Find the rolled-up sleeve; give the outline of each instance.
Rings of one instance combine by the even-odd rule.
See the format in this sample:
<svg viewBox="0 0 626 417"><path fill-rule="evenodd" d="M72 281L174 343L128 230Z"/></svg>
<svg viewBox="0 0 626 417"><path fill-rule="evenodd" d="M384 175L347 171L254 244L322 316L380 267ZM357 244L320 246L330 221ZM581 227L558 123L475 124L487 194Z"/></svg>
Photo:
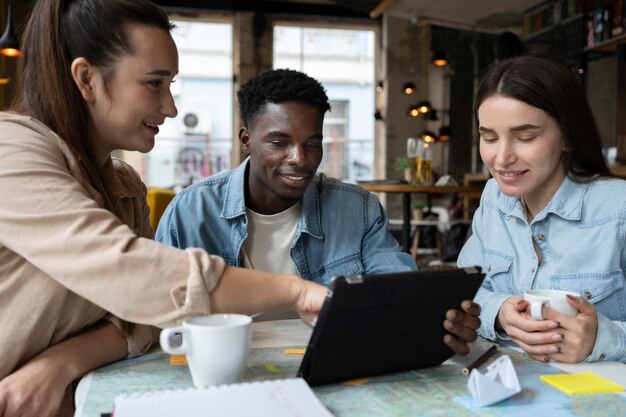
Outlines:
<svg viewBox="0 0 626 417"><path fill-rule="evenodd" d="M146 353L159 339L160 329L153 326L130 323L124 321L108 313L103 319L115 325L124 336L127 342L127 357L131 358Z"/></svg>

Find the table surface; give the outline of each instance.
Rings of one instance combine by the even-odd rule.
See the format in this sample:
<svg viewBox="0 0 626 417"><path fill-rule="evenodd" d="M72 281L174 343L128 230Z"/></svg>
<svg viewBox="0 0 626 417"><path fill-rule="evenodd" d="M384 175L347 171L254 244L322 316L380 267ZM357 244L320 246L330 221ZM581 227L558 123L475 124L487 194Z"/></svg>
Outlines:
<svg viewBox="0 0 626 417"><path fill-rule="evenodd" d="M563 417L578 416L609 416L624 415L622 410L626 409L626 394L612 394L568 396L539 381L539 375L563 372L552 366L534 361L525 354L506 347L499 347L499 353L508 353L514 364L523 391L513 397L490 407L478 407L466 387L468 378L460 372L469 359L456 356L436 367L373 377L359 382L331 384L312 389L326 407L338 417L393 416L514 416L526 417L530 415ZM157 352L120 362L99 369L86 376L80 383L76 393L76 417L100 417L101 413L110 412L115 396L122 393L193 387L187 366L170 366L168 354ZM295 377L302 355L285 354L284 347L306 347L311 330L298 320L267 321L253 324L253 341L245 381L252 381ZM479 369L484 372L486 366L500 355L496 355ZM484 349L488 342L478 341L476 345Z"/></svg>

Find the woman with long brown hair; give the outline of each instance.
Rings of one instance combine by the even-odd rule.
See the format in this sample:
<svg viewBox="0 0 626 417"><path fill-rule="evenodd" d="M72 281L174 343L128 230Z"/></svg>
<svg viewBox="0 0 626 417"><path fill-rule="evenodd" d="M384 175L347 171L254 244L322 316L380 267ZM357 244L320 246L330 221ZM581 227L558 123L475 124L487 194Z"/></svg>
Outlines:
<svg viewBox="0 0 626 417"><path fill-rule="evenodd" d="M487 275L475 299L482 306L480 335L491 340L510 339L539 361L571 362L609 360L626 361L626 241L626 182L612 175L603 156L600 136L584 92L572 71L559 61L533 56L524 56L497 63L488 70L479 87L475 100L475 123L480 136L480 155L492 176L482 193L480 206L473 218L473 234L460 253L458 265L480 265ZM532 289L555 289L573 292L581 296L568 295L569 305L576 310L576 316L572 317L544 307L543 320L533 320L528 314L524 293Z"/></svg>

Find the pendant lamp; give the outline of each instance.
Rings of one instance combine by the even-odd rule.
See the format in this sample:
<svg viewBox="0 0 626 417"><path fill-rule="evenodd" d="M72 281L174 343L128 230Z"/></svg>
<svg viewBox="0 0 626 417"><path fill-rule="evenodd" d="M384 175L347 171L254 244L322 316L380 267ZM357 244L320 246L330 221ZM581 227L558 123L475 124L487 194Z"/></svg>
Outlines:
<svg viewBox="0 0 626 417"><path fill-rule="evenodd" d="M20 56L19 41L13 29L12 18L12 0L8 0L7 15L5 30L0 40L0 54L11 57L15 57Z"/></svg>

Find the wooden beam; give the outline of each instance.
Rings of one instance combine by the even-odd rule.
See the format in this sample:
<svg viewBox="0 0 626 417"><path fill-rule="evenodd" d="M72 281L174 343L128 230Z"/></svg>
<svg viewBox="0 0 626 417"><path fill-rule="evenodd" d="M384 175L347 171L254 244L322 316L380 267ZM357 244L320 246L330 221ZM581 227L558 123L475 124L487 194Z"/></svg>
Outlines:
<svg viewBox="0 0 626 417"><path fill-rule="evenodd" d="M371 10L369 14L372 19L376 19L377 18L384 13L384 11L393 5L396 1L397 0L382 0L375 8Z"/></svg>

